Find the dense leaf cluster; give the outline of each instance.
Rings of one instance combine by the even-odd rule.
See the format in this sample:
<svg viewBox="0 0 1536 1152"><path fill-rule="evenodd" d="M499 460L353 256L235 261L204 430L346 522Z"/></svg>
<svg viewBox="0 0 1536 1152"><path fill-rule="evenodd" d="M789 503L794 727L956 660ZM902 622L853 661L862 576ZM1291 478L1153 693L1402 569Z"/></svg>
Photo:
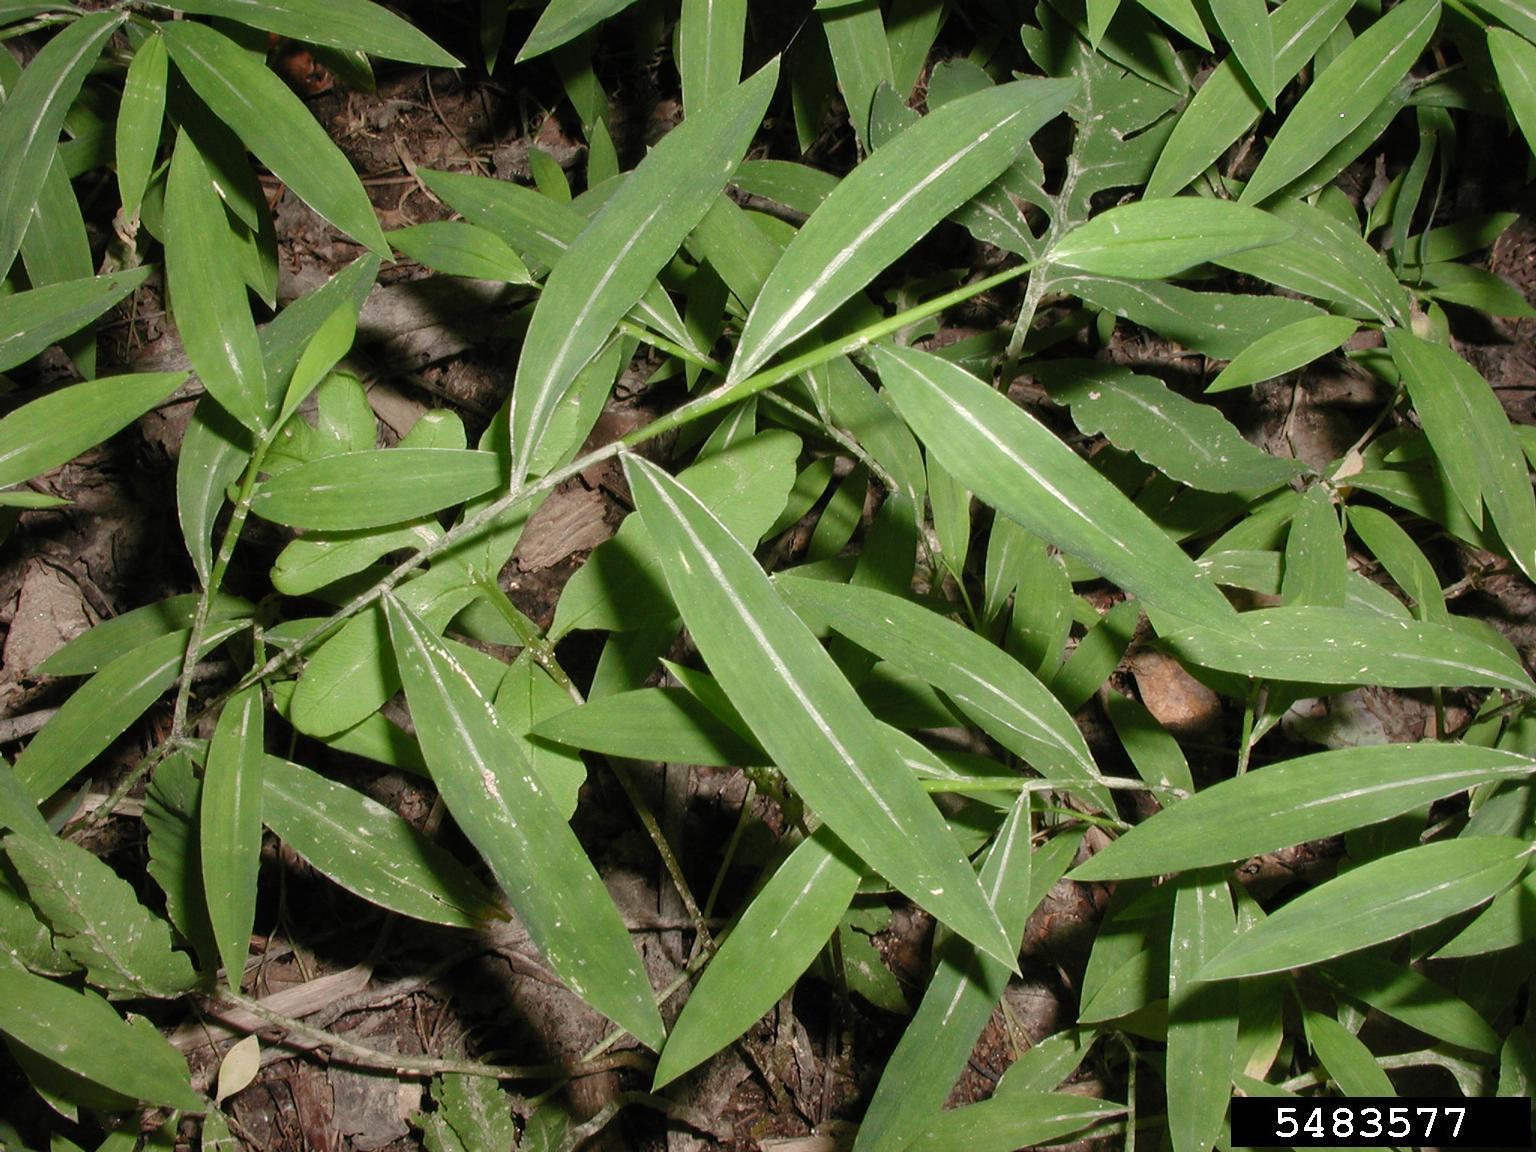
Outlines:
<svg viewBox="0 0 1536 1152"><path fill-rule="evenodd" d="M261 57L266 32L311 43L347 75L367 79L370 58L462 66L410 24L368 0L184 0L83 11L61 4L0 4L6 31L38 45L25 67L1 51L0 370L15 372L59 344L80 382L17 402L0 424L0 507L9 519L60 502L27 484L114 435L189 381L181 372L97 378L93 322L159 274L201 396L179 452L176 514L198 587L100 623L35 670L80 683L0 776L0 1033L39 1093L64 1116L158 1108L203 1115L205 1149L231 1141L218 1105L192 1089L182 1058L131 1005L207 992L240 999L267 834L348 890L392 913L468 931L513 914L563 984L655 1055L656 1092L730 1045L796 984L870 893L909 899L940 923L930 980L862 1120L855 1149L1003 1149L1122 1129L1193 1152L1221 1145L1230 1094L1390 1093L1390 1070L1434 1064L1468 1094L1529 1095L1536 1070L1530 1007L1535 682L1507 638L1449 609L1424 540L1439 535L1536 578L1535 443L1451 338L1456 309L1530 317L1519 291L1473 261L1515 217L1444 218L1459 125L1479 116L1536 144L1536 20L1513 0L1201 0L823 3L765 65L743 0L551 0L509 70L552 52L587 138L584 189L539 153L534 188L451 171L418 174L457 218L384 233L349 161ZM789 829L727 933L713 937L689 894L700 943L685 1006L651 984L613 899L570 824L586 769L580 754L744 769ZM522 310L514 387L478 444L452 412L434 412L384 450L360 383L344 370L363 303L392 249L441 275L499 281ZM1341 355L1379 386L1378 418L1340 459L1303 462L1258 447L1212 402L1095 352L1122 321L1220 363L1205 393L1244 391ZM1078 989L1077 1023L1023 1052L989 1101L945 1112L943 1105L1017 966L1026 921L1061 879L1115 885ZM517 609L498 580L531 515L564 480L619 456L635 511L566 586L547 632ZM143 780L156 911L73 838L72 782L168 691L171 726L113 800ZM1293 706L1362 686L1471 701L1471 722L1428 741L1253 755ZM603 26L645 12L669 37L684 116L636 165L621 171L595 60ZM1198 785L1181 741L1111 675L1131 647L1162 651L1241 713L1241 733ZM428 780L479 859L460 859L398 813L270 749L278 726ZM248 295L276 306L275 230L251 158L367 253L259 328ZM562 1139L538 1116L522 1138L489 1068L436 1079L423 1139L442 1150ZM1233 866L1265 853L1342 835L1338 873L1283 903L1251 896ZM666 415L609 445L582 452L619 376L637 357L678 400ZM223 589L251 515L290 530L261 608ZM1419 149L1367 203L1346 195L1338 179L1397 122L1416 124ZM72 180L107 166L116 173L116 241L94 254ZM992 274L919 265L921 241L960 228L995 257ZM807 162L838 96L858 160L838 177ZM1011 309L998 330L935 341L947 313L984 293ZM1089 459L1008 388L1024 375L1103 451ZM1073 716L1097 700L1135 776L1109 772ZM589 685L566 677L554 645L581 630L603 653ZM746 158L772 114L793 121L798 158ZM192 672L217 649L237 662L237 679L195 697ZM486 0L481 31L492 68L508 30L507 4ZM1138 1116L1137 1062L1159 1077L1166 1108ZM1101 1067L1097 1095L1060 1090L1087 1060ZM631 451L682 430L665 464ZM768 545L813 522L805 555ZM986 755L929 738L960 727ZM1380 1047L1366 1016L1405 1025ZM411 732L381 711L402 690Z"/></svg>

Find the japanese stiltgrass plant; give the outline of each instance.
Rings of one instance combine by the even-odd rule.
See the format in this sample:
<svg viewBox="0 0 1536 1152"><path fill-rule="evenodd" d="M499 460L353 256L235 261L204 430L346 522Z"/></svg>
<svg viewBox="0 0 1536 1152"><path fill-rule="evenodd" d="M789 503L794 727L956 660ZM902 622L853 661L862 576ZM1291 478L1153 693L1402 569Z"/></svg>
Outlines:
<svg viewBox="0 0 1536 1152"><path fill-rule="evenodd" d="M512 82L552 53L587 140L584 191L535 161L538 189L452 171L417 175L459 218L385 234L350 163L262 59L267 32L308 42L357 78L373 57L448 69L460 61L369 0L186 0L160 4L0 4L4 36L36 47L25 66L1 51L0 369L17 374L57 343L81 381L16 403L0 424L0 502L10 519L60 503L27 483L107 439L189 382L184 372L96 377L94 321L157 276L201 392L178 457L176 515L197 586L92 627L35 670L79 683L0 775L0 1030L16 1063L60 1114L202 1113L204 1148L230 1140L224 1116L137 1005L207 994L240 1006L265 835L279 838L337 884L397 915L472 932L511 910L560 981L653 1054L656 1093L737 1040L844 936L857 900L911 901L938 922L929 981L861 1119L855 1149L1001 1149L1114 1132L1188 1152L1222 1146L1231 1094L1390 1093L1390 1071L1437 1065L1465 1095L1529 1095L1536 1070L1531 1020L1534 685L1513 645L1482 621L1450 613L1428 539L1476 548L1521 580L1536 576L1535 442L1452 340L1452 315L1532 316L1519 292L1473 261L1515 218L1448 214L1459 132L1478 121L1522 167L1536 138L1536 18L1512 0L1210 0L822 3L791 26L748 17L746 0L552 0L501 74ZM697 926L685 1005L651 982L602 877L569 824L585 773L580 750L630 761L741 767L783 818L783 841L725 932L713 934L663 838L656 845ZM522 305L513 389L474 448L453 412L433 412L386 450L346 358L364 300L392 247L440 274L501 281ZM1383 387L1368 429L1338 460L1304 462L1255 447L1216 405L1095 352L1122 320L1220 363L1205 392L1247 390L1341 353ZM1114 888L1076 989L1076 1023L1024 1051L985 1103L943 1107L1017 965L1026 922L1061 878ZM619 456L635 511L566 586L547 630L517 609L499 579L532 512L564 480ZM149 905L76 839L75 784L167 692L170 726L100 812L147 782ZM660 31L661 70L681 89L683 119L626 171L609 131L599 46L623 22ZM1158 650L1228 700L1242 724L1197 785L1181 740L1110 678L1130 648ZM507 1147L521 1138L496 1080L517 1071L446 1054L372 1061L434 1082L423 1138L432 1149ZM461 858L353 788L269 752L285 727L344 752L426 774L478 859ZM1298 747L1272 738L1290 707L1363 687L1428 691L1440 722L1422 742ZM366 253L258 329L248 295L276 304L275 229L250 156ZM1344 836L1344 867L1285 902L1250 895L1234 866L1283 848ZM670 410L620 440L582 451L618 377L639 356ZM252 515L291 531L259 607L223 589ZM1008 387L1025 376L1105 450L1089 458ZM92 251L76 184L120 203L106 252ZM1363 157L1391 155L1364 215L1336 181ZM1103 713L1132 775L1107 770L1073 716ZM485 0L481 49L492 67L522 11ZM590 683L567 677L556 646L581 631L602 651ZM943 230L969 232L987 274L919 246ZM828 127L853 133L838 174L808 162ZM995 319L959 342L932 338L980 298ZM194 692L194 669L217 649L237 672ZM219 1100L255 1073L244 1044L220 1077ZM1095 1093L1060 1090L1087 1060L1101 1069ZM1377 142L1403 124L1418 132L1402 156ZM370 1061L358 1046L321 1033L336 1059ZM380 711L402 689L413 732ZM929 737L960 727L984 754ZM1448 693L1474 718L1447 728ZM783 534L810 519L803 555Z"/></svg>

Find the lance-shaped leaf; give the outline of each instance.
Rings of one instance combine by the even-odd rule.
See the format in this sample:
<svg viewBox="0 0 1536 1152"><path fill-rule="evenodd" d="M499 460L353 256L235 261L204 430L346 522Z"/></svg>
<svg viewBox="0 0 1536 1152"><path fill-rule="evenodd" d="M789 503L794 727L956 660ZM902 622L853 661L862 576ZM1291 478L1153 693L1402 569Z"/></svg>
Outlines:
<svg viewBox="0 0 1536 1152"><path fill-rule="evenodd" d="M0 420L0 487L16 484L60 466L121 430L169 394L186 378L183 373L150 373L86 381L35 400Z"/></svg>
<svg viewBox="0 0 1536 1152"><path fill-rule="evenodd" d="M664 566L667 582L694 639L733 704L798 793L849 847L913 900L988 953L1013 967L1011 947L972 870L945 828L943 819L827 653L777 594L751 554L691 492L651 464L630 456L624 461L636 504Z"/></svg>
<svg viewBox="0 0 1536 1152"><path fill-rule="evenodd" d="M6 161L6 179L0 183L0 276L9 270L16 256L55 157L59 136L66 116L86 76L107 40L127 17L123 12L96 12L78 18L45 44L25 69L0 110L0 154Z"/></svg>
<svg viewBox="0 0 1536 1152"><path fill-rule="evenodd" d="M1216 68L1181 114L1162 151L1145 191L1145 199L1176 194L1219 158L1226 149L1254 124L1265 111L1265 100L1243 73L1237 60L1229 57ZM1352 6L1351 0L1286 0L1269 18L1277 88L1290 80L1314 55Z"/></svg>
<svg viewBox="0 0 1536 1152"><path fill-rule="evenodd" d="M685 110L690 116L728 94L739 81L742 67L747 13L747 0L683 0L678 26L677 63L682 85Z"/></svg>
<svg viewBox="0 0 1536 1152"><path fill-rule="evenodd" d="M693 990L664 1047L655 1073L654 1092L741 1036L784 995L827 943L857 890L861 871L858 859L823 825L791 853L745 910Z"/></svg>
<svg viewBox="0 0 1536 1152"><path fill-rule="evenodd" d="M1211 11L1247 77L1270 110L1274 109L1278 89L1277 64L1271 19L1264 0L1220 0L1211 5Z"/></svg>
<svg viewBox="0 0 1536 1152"><path fill-rule="evenodd" d="M1425 341L1405 331L1390 330L1387 343L1421 419L1437 463L1463 508L1475 523L1481 525L1481 508L1485 505L1513 560L1528 575L1536 574L1536 503L1524 455L1499 399L1484 378L1453 349Z"/></svg>
<svg viewBox="0 0 1536 1152"><path fill-rule="evenodd" d="M1439 23L1440 0L1407 0L1395 7L1352 42L1308 89L1280 128L1239 199L1246 204L1257 204L1305 173L1370 117L1415 62Z"/></svg>
<svg viewBox="0 0 1536 1152"><path fill-rule="evenodd" d="M1514 753L1461 745L1427 743L1357 747L1314 754L1267 766L1217 784L1171 806L1119 838L1074 871L1071 878L1084 882L1157 875L1235 861L1384 821L1456 793L1495 781L1524 779L1536 772L1536 761Z"/></svg>
<svg viewBox="0 0 1536 1152"><path fill-rule="evenodd" d="M1277 243L1291 236L1291 226L1259 210L1227 201L1197 197L1140 201L1107 210L1066 234L1044 257L1048 262L1086 272L1132 279L1153 279L1171 276L1200 264L1234 253Z"/></svg>
<svg viewBox="0 0 1536 1152"><path fill-rule="evenodd" d="M267 519L304 529L345 530L379 527L411 520L479 496L505 483L503 465L495 453L472 450L421 448L399 448L345 453L316 459L261 483L252 498L251 511Z"/></svg>
<svg viewBox="0 0 1536 1152"><path fill-rule="evenodd" d="M567 43L591 28L633 4L635 0L552 0L545 8L528 39L516 57L516 62L521 63Z"/></svg>
<svg viewBox="0 0 1536 1152"><path fill-rule="evenodd" d="M1062 1143L1063 1138L1124 1113L1124 1105L1066 1093L1013 1093L1006 1099L992 1099L942 1112L907 1145L904 1152L949 1152L958 1148L971 1152L1011 1152L1019 1148Z"/></svg>
<svg viewBox="0 0 1536 1152"><path fill-rule="evenodd" d="M371 0L173 0L163 6L178 11L227 19L293 39L394 60L442 68L460 68L463 64L408 22Z"/></svg>
<svg viewBox="0 0 1536 1152"><path fill-rule="evenodd" d="M506 181L460 173L422 170L419 176L428 189L471 222L497 234L537 272L555 266L589 222L579 209L527 188ZM660 282L651 282L628 314L629 318L703 355Z"/></svg>
<svg viewBox="0 0 1536 1152"><path fill-rule="evenodd" d="M1228 984L1204 985L1195 983L1196 973L1236 936L1236 919L1226 878L1219 871L1195 873L1178 879L1169 949L1169 990L1166 1071L1169 1134L1175 1152L1209 1152L1220 1136L1229 1098L1238 1033L1239 1007L1237 986Z"/></svg>
<svg viewBox="0 0 1536 1152"><path fill-rule="evenodd" d="M1496 70L1501 88L1520 128L1532 150L1536 152L1536 46L1526 39L1504 29L1489 27L1487 34L1488 49Z"/></svg>
<svg viewBox="0 0 1536 1152"><path fill-rule="evenodd" d="M1434 843L1386 856L1362 865L1296 898L1233 942L1198 972L1201 980L1225 980L1300 967L1353 952L1439 922L1491 899L1518 877L1532 849L1528 843L1509 837L1477 837Z"/></svg>
<svg viewBox="0 0 1536 1152"><path fill-rule="evenodd" d="M1137 374L1125 367L1069 360L1041 364L1036 378L1047 387L1053 399L1069 405L1073 421L1086 435L1103 434L1116 447L1133 453L1171 478L1203 491L1230 492L1277 487L1307 469L1301 462L1272 456L1252 444L1215 408L1183 397L1156 378Z"/></svg>
<svg viewBox="0 0 1536 1152"><path fill-rule="evenodd" d="M495 232L477 225L461 221L434 221L392 231L387 234L393 246L406 255L433 270L457 276L524 284L531 283L530 273L515 251Z"/></svg>
<svg viewBox="0 0 1536 1152"><path fill-rule="evenodd" d="M1206 392L1213 393L1238 389L1291 372L1338 348L1355 333L1359 324L1347 317L1326 316L1303 320L1267 334L1239 353L1206 388Z"/></svg>
<svg viewBox="0 0 1536 1152"><path fill-rule="evenodd" d="M35 737L15 763L15 773L32 797L41 801L65 785L74 774L84 768L175 682L185 655L189 634L180 630L158 638L114 660L73 693L57 713ZM234 622L209 628L202 655L247 626L245 622Z"/></svg>
<svg viewBox="0 0 1536 1152"><path fill-rule="evenodd" d="M970 718L1011 751L1025 759L1048 778L1084 791L1107 811L1114 807L1106 790L1096 784L1098 770L1076 723L1048 689L1016 660L956 622L898 596L880 590L783 575L775 582L786 599L812 626L832 628L902 672L923 679L949 696Z"/></svg>
<svg viewBox="0 0 1536 1152"><path fill-rule="evenodd" d="M1342 993L1429 1035L1467 1049L1492 1055L1500 1049L1499 1037L1478 1012L1454 993L1413 969L1376 956L1367 954L1332 961L1322 969L1322 975Z"/></svg>
<svg viewBox="0 0 1536 1152"><path fill-rule="evenodd" d="M263 699L259 686L251 686L232 697L221 712L207 755L199 812L200 849L203 886L218 951L229 983L238 990L246 959L255 914L262 834Z"/></svg>
<svg viewBox="0 0 1536 1152"><path fill-rule="evenodd" d="M214 189L212 176L188 131L179 133L166 186L164 224L167 274L178 330L190 360L208 390L229 413L254 432L262 432L267 422L265 367L244 284L237 268L235 242L223 205Z"/></svg>
<svg viewBox="0 0 1536 1152"><path fill-rule="evenodd" d="M71 841L13 833L4 840L6 854L26 887L28 897L52 929L56 943L86 970L87 980L112 995L126 997L173 997L191 988L196 979L186 954L173 951L169 925L139 904L128 884L96 857Z"/></svg>
<svg viewBox="0 0 1536 1152"><path fill-rule="evenodd" d="M167 84L168 58L163 37L151 34L137 49L127 71L116 129L115 154L119 192L124 216L130 220L137 215L154 165L162 131Z"/></svg>
<svg viewBox="0 0 1536 1152"><path fill-rule="evenodd" d="M1365 615L1346 608L1295 606L1247 612L1218 630L1204 627L1175 631L1158 626L1168 647L1189 663L1248 676L1305 683L1364 684L1399 688L1476 686L1499 687L1524 695L1536 694L1536 686L1518 662L1494 646L1449 625Z"/></svg>
<svg viewBox="0 0 1536 1152"><path fill-rule="evenodd" d="M859 1129L854 1152L889 1152L906 1147L911 1134L939 1113L1008 985L1008 970L953 936L938 945L934 973L919 1007L889 1061ZM1081 839L1080 833L1055 837L1036 853L1028 844L1031 823L1028 796L1021 797L999 831L982 867L982 880L1012 940L1021 941L1030 915L1065 871Z"/></svg>
<svg viewBox="0 0 1536 1152"><path fill-rule="evenodd" d="M749 376L776 353L820 323L947 216L990 183L1013 162L1035 132L1064 109L1077 88L1076 80L1034 80L1002 85L947 103L897 136L842 180L796 235L764 285L745 326L728 378L731 383Z"/></svg>
<svg viewBox="0 0 1536 1152"><path fill-rule="evenodd" d="M661 139L577 239L551 273L531 321L518 365L511 410L514 484L524 479L557 407L583 367L603 348L614 328L639 299L719 195L759 128L779 72L776 59L711 107L696 113Z"/></svg>
<svg viewBox="0 0 1536 1152"><path fill-rule="evenodd" d="M346 158L300 100L258 59L212 28L188 20L160 24L173 62L202 100L281 181L325 219L384 258L389 258L389 248L365 191Z"/></svg>
<svg viewBox="0 0 1536 1152"><path fill-rule="evenodd" d="M716 766L768 766L771 761L761 749L729 727L691 693L681 688L645 688L596 698L545 720L533 729L532 735L574 747L637 760Z"/></svg>
<svg viewBox="0 0 1536 1152"><path fill-rule="evenodd" d="M68 280L0 297L0 371L5 371L25 362L51 345L79 330L118 303L147 279L152 269L139 268L101 276Z"/></svg>
<svg viewBox="0 0 1536 1152"><path fill-rule="evenodd" d="M150 1104L200 1113L207 1102L191 1089L188 1068L179 1053L152 1026L141 1020L130 1025L101 997L90 991L76 991L54 981L34 975L7 959L0 962L0 1031L24 1048L104 1088Z"/></svg>
<svg viewBox="0 0 1536 1152"><path fill-rule="evenodd" d="M500 912L494 895L457 860L402 817L354 789L332 781L290 761L268 756L263 761L261 815L266 825L319 871L361 898L394 912L449 927L474 928Z"/></svg>
<svg viewBox="0 0 1536 1152"><path fill-rule="evenodd" d="M383 601L394 651L424 756L449 812L488 864L548 964L571 990L650 1047L660 1048L664 1029L639 958L611 898L551 794L541 784L510 733L504 729L493 706L441 639L391 595Z"/></svg>
<svg viewBox="0 0 1536 1152"><path fill-rule="evenodd" d="M1530 939L1530 924L1536 916L1536 872L1528 872L1518 884L1501 894L1485 909L1478 914L1466 928L1435 953L1436 958L1453 959L1522 946Z"/></svg>
<svg viewBox="0 0 1536 1152"><path fill-rule="evenodd" d="M915 350L878 348L873 350L882 380L901 413L938 461L968 488L993 507L1068 554L1078 556L1127 591L1167 611L1221 630L1235 622L1235 614L1215 586L1198 578L1195 564L1129 499L1033 417L966 371L933 355Z"/></svg>

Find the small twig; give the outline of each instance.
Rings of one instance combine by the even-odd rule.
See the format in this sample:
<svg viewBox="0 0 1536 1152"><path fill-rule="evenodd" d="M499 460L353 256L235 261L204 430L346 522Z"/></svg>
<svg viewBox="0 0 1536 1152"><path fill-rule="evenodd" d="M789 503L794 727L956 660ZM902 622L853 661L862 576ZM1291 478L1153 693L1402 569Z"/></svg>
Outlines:
<svg viewBox="0 0 1536 1152"><path fill-rule="evenodd" d="M220 1001L206 1005L207 1014L217 1019L237 1008L256 1016L284 1033L280 1043L303 1049L326 1047L331 1062L348 1066L371 1068L389 1071L400 1077L429 1077L446 1073L472 1075L501 1080L528 1079L577 1078L624 1068L648 1070L653 1066L653 1059L638 1051L627 1051L582 1062L573 1067L552 1063L533 1065L491 1064L473 1060L404 1055L383 1051L351 1041L339 1035L267 1009L258 1001L227 989L219 992Z"/></svg>
<svg viewBox="0 0 1536 1152"><path fill-rule="evenodd" d="M12 717L0 718L0 744L12 742L33 734L39 730L58 713L59 708L46 708Z"/></svg>

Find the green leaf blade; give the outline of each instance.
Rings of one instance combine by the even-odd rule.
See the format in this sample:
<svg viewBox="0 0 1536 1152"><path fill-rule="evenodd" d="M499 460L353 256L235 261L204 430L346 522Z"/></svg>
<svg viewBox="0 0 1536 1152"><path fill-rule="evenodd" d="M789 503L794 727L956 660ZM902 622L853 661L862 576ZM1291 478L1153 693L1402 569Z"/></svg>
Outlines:
<svg viewBox="0 0 1536 1152"><path fill-rule="evenodd" d="M1107 792L1096 783L1098 771L1087 745L1071 716L1041 682L1000 649L948 619L900 597L873 589L781 575L775 583L792 607L847 637L898 669L933 683L994 737L1049 778L1083 791L1107 810L1113 807Z"/></svg>
<svg viewBox="0 0 1536 1152"><path fill-rule="evenodd" d="M1197 974L1201 981L1228 980L1305 966L1356 951L1436 923L1494 897L1520 874L1531 846L1515 838L1482 837L1433 843L1374 860L1298 897L1224 949Z"/></svg>
<svg viewBox="0 0 1536 1152"><path fill-rule="evenodd" d="M128 68L116 130L115 147L119 193L125 218L130 220L137 215L153 168L161 136L166 96L168 55L162 36L152 35L141 44Z"/></svg>
<svg viewBox="0 0 1536 1152"><path fill-rule="evenodd" d="M1524 695L1536 694L1536 687L1524 669L1503 651L1445 624L1362 616L1347 608L1296 606L1246 612L1220 631L1204 627L1163 631L1164 642L1184 660L1218 670L1256 677L1312 683L1374 685L1399 688L1481 686L1502 688Z"/></svg>
<svg viewBox="0 0 1536 1152"><path fill-rule="evenodd" d="M461 68L463 64L406 21L371 0L173 0L164 6L172 10L230 20L290 38L347 51L360 51L377 57L439 68Z"/></svg>
<svg viewBox="0 0 1536 1152"><path fill-rule="evenodd" d="M385 909L431 923L470 929L501 913L493 894L458 861L398 815L352 788L338 784L290 761L268 756L262 764L262 817L267 826L322 873L355 894Z"/></svg>
<svg viewBox="0 0 1536 1152"><path fill-rule="evenodd" d="M0 488L17 484L61 465L124 428L174 391L186 378L183 373L149 373L83 382L35 400L0 420Z"/></svg>
<svg viewBox="0 0 1536 1152"><path fill-rule="evenodd" d="M748 377L782 349L815 327L943 219L998 176L1017 156L1034 132L1061 112L1077 89L1077 81L1029 80L999 86L947 103L886 144L839 183L796 235L768 278L749 316L727 379L730 384Z"/></svg>
<svg viewBox="0 0 1536 1152"><path fill-rule="evenodd" d="M735 925L695 986L663 1049L651 1090L657 1091L743 1034L783 996L826 944L858 888L861 871L858 859L824 826L798 846L762 888Z"/></svg>
<svg viewBox="0 0 1536 1152"><path fill-rule="evenodd" d="M1312 168L1370 117L1373 111L1386 100L1429 41L1440 19L1440 0L1407 0L1390 11L1352 42L1306 92L1281 127L1239 199L1242 204L1258 204Z"/></svg>
<svg viewBox="0 0 1536 1152"><path fill-rule="evenodd" d="M25 69L0 111L0 155L6 158L7 178L0 186L0 276L11 268L53 163L63 122L86 76L109 38L127 17L122 13L103 11L81 16L43 46Z"/></svg>
<svg viewBox="0 0 1536 1152"><path fill-rule="evenodd" d="M260 483L252 499L251 510L266 519L299 528L329 531L374 528L412 520L479 496L506 483L502 462L492 453L466 449L396 448L385 451L350 452L319 458Z"/></svg>
<svg viewBox="0 0 1536 1152"><path fill-rule="evenodd" d="M232 697L221 712L207 755L199 815L202 877L209 917L228 984L239 990L255 917L262 834L262 772L264 707L260 688L253 685Z"/></svg>
<svg viewBox="0 0 1536 1152"><path fill-rule="evenodd" d="M152 1104L200 1113L207 1105L205 1100L192 1090L186 1062L153 1028L131 1027L103 999L90 991L76 991L6 962L0 964L0 1030L25 1048L107 1089Z"/></svg>
<svg viewBox="0 0 1536 1152"><path fill-rule="evenodd" d="M883 383L904 417L942 464L977 495L1040 537L1083 560L1128 591L1172 613L1199 619L1218 631L1237 619L1216 587L1197 578L1194 563L1126 497L1031 416L959 367L924 352L880 347L873 350Z"/></svg>
<svg viewBox="0 0 1536 1152"><path fill-rule="evenodd" d="M210 393L232 415L253 432L264 432L268 418L265 365L243 282L237 270L234 242L224 207L213 187L213 178L189 132L182 131L177 138L165 195L165 240L167 275L178 329L190 361Z"/></svg>
<svg viewBox="0 0 1536 1152"><path fill-rule="evenodd" d="M569 988L650 1047L660 1048L664 1029L639 957L609 894L548 791L541 786L493 708L443 642L393 596L384 597L390 637L426 760L447 806L462 830L484 857L546 960Z"/></svg>
<svg viewBox="0 0 1536 1152"><path fill-rule="evenodd" d="M1094 881L1156 875L1227 863L1387 820L1444 797L1494 781L1524 779L1536 772L1536 761L1513 753L1459 745L1418 744L1359 747L1313 754L1264 767L1217 784L1167 808L1118 839L1074 871L1073 880Z"/></svg>
<svg viewBox="0 0 1536 1152"><path fill-rule="evenodd" d="M1089 273L1136 279L1160 279L1230 254L1279 243L1291 236L1293 229L1282 220L1235 202L1196 197L1144 200L1109 209L1069 232L1047 254L1046 259L1057 265Z"/></svg>
<svg viewBox="0 0 1536 1152"><path fill-rule="evenodd" d="M298 98L263 63L252 59L243 49L213 29L193 22L180 21L159 25L174 63L209 108L222 119L277 177L325 219L385 259L390 249L366 193L348 161Z"/></svg>
<svg viewBox="0 0 1536 1152"><path fill-rule="evenodd" d="M751 555L687 489L651 465L626 456L626 468L639 512L665 565L667 581L701 652L758 739L806 801L861 858L922 906L1011 968L1010 946L969 865L959 855L936 810L824 650L777 595Z"/></svg>
<svg viewBox="0 0 1536 1152"><path fill-rule="evenodd" d="M572 245L551 273L530 324L518 365L511 408L514 484L525 479L557 407L585 365L604 347L616 325L640 298L719 195L760 126L779 73L776 59L709 109L694 115L660 140Z"/></svg>

